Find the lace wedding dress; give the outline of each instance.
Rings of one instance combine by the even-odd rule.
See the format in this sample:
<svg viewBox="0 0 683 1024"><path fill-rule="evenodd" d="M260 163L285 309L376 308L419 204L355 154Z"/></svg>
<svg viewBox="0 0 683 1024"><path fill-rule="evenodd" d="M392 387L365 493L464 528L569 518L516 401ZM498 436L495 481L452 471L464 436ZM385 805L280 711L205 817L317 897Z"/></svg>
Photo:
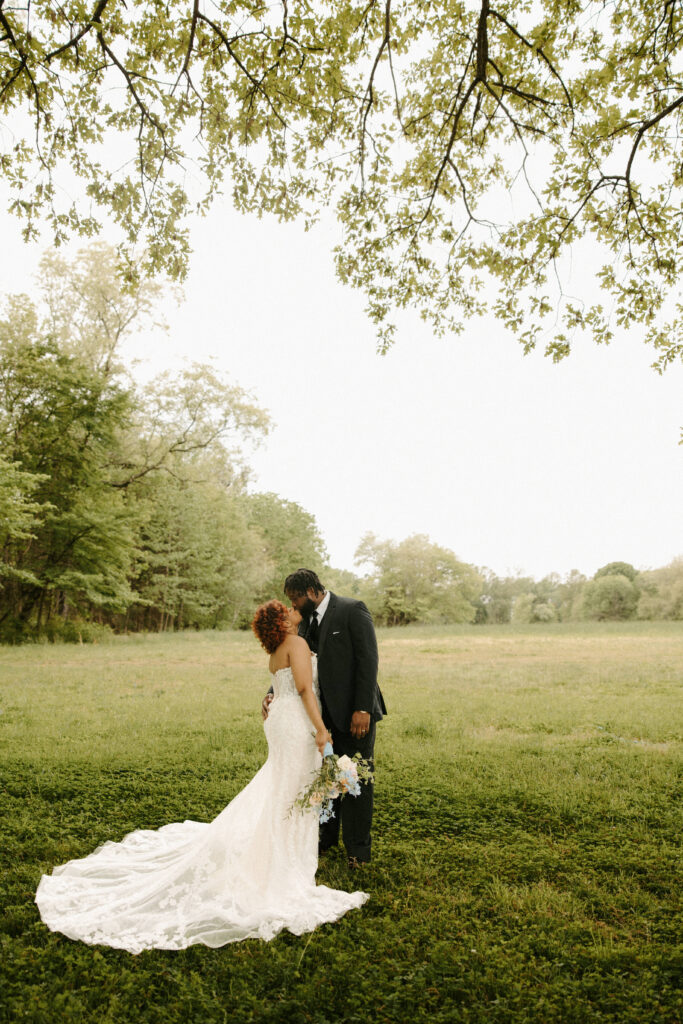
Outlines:
<svg viewBox="0 0 683 1024"><path fill-rule="evenodd" d="M268 745L268 760L236 798L209 824L189 820L128 834L121 842L106 842L86 858L70 861L42 877L35 898L43 921L50 929L90 944L102 944L136 953L146 949L181 949L198 942L214 948L247 938L271 939L283 928L300 935L365 903L367 893L339 891L315 883L318 834L316 811L289 810L321 763L310 721L295 686L290 667L272 676L274 696L264 727ZM319 699L315 658L313 687Z"/></svg>

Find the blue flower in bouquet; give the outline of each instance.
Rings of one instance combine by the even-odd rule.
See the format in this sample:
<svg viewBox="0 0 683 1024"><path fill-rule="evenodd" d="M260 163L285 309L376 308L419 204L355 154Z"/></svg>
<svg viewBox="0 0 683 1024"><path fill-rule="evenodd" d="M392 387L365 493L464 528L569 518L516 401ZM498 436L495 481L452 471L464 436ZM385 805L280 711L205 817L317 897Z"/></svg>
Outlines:
<svg viewBox="0 0 683 1024"><path fill-rule="evenodd" d="M349 795L356 796L360 794L360 784L358 772L358 767L356 761L346 755L337 758L337 782L341 792Z"/></svg>
<svg viewBox="0 0 683 1024"><path fill-rule="evenodd" d="M333 804L332 800L328 800L326 804L321 808L319 815L319 823L323 824L331 819L334 815Z"/></svg>

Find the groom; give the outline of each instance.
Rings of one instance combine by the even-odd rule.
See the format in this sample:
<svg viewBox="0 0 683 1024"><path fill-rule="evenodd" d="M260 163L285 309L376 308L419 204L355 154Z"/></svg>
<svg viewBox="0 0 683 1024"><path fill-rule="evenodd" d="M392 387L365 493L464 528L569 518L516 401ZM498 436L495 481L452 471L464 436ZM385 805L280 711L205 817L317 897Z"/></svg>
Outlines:
<svg viewBox="0 0 683 1024"><path fill-rule="evenodd" d="M325 590L316 573L307 569L300 569L286 577L284 590L292 605L304 616L298 632L318 655L318 674L323 720L332 734L334 754L352 756L357 753L373 763L376 723L387 713L384 701L377 683L378 656L375 632L371 616L363 602L338 596ZM373 809L373 784L362 785L360 796L335 800L334 816L320 827L319 848L321 852L337 844L341 827L349 868L354 869L371 860L371 829Z"/></svg>

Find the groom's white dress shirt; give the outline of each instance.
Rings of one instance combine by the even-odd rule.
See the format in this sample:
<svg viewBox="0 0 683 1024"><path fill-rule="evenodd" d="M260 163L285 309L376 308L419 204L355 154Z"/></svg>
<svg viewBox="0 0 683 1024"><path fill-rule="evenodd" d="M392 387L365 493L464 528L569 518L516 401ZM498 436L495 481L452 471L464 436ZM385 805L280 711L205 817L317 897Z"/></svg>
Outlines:
<svg viewBox="0 0 683 1024"><path fill-rule="evenodd" d="M316 612L318 624L320 624L329 604L330 598L330 593L328 590L320 603L315 610Z"/></svg>

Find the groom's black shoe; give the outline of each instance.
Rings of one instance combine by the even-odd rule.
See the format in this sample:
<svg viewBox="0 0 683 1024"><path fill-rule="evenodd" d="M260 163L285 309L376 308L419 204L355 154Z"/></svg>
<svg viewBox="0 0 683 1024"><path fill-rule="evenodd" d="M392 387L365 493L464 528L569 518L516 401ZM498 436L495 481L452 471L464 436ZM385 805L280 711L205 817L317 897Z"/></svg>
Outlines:
<svg viewBox="0 0 683 1024"><path fill-rule="evenodd" d="M349 856L347 863L348 868L353 871L358 870L366 866L368 862L359 860L356 856Z"/></svg>
<svg viewBox="0 0 683 1024"><path fill-rule="evenodd" d="M338 844L332 844L324 845L321 843L319 843L318 848L318 857L329 851L329 850L333 848Z"/></svg>

